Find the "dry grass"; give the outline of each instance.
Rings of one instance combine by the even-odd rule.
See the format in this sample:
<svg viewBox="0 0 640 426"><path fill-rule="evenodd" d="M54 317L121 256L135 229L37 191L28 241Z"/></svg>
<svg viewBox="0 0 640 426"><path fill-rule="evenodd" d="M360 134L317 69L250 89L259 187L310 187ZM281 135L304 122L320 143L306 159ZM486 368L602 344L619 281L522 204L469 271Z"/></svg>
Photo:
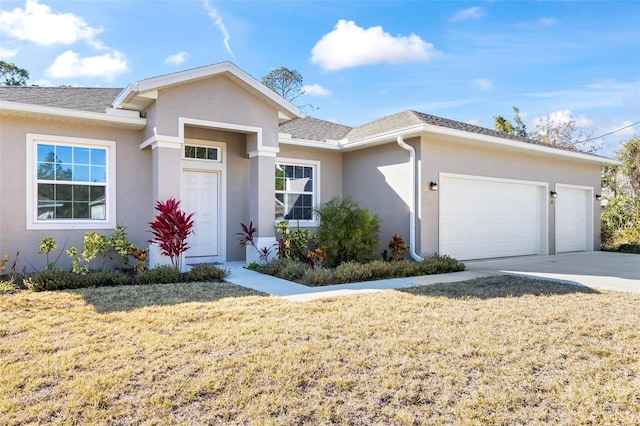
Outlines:
<svg viewBox="0 0 640 426"><path fill-rule="evenodd" d="M0 424L331 424L640 424L640 295L594 292L584 288L511 277L502 277L459 284L295 303L255 295L228 284L189 284L89 289L62 292L20 293L0 296Z"/></svg>

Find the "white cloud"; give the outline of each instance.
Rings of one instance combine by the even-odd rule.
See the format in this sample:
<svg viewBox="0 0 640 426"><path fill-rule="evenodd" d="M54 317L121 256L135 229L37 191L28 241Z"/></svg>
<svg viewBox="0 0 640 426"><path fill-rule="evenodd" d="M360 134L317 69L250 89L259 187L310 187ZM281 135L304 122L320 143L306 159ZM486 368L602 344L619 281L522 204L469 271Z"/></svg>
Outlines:
<svg viewBox="0 0 640 426"><path fill-rule="evenodd" d="M47 68L46 75L53 78L92 77L99 77L108 80L113 80L115 76L128 70L128 65L126 57L123 53L117 51L113 51L100 55L80 58L79 55L71 50L67 50L56 58L53 64Z"/></svg>
<svg viewBox="0 0 640 426"><path fill-rule="evenodd" d="M426 62L439 53L431 43L427 43L414 33L408 36L392 36L380 26L372 27L365 29L356 25L354 21L339 20L333 30L322 37L312 49L311 62L320 66L324 69L330 71L353 67L383 63Z"/></svg>
<svg viewBox="0 0 640 426"><path fill-rule="evenodd" d="M0 60L6 60L14 58L17 54L20 49L18 48L13 49L0 47Z"/></svg>
<svg viewBox="0 0 640 426"><path fill-rule="evenodd" d="M594 121L583 115L573 115L570 110L560 110L547 115L536 118L533 121L534 126L538 127L540 125L544 123L559 124L564 124L568 123L572 118L575 122L575 125L580 128L589 128L594 125Z"/></svg>
<svg viewBox="0 0 640 426"><path fill-rule="evenodd" d="M215 26L219 29L223 37L223 42L228 53L235 59L235 55L230 46L229 42L231 38L221 17L216 8L212 7L210 0L205 0L204 6L209 16L214 22Z"/></svg>
<svg viewBox="0 0 640 426"><path fill-rule="evenodd" d="M185 62L189 57L190 56L188 52L184 51L177 53L173 55L171 55L166 58L165 58L164 62L168 64L179 65Z"/></svg>
<svg viewBox="0 0 640 426"><path fill-rule="evenodd" d="M477 126L481 126L482 125L481 122L477 119L473 118L471 119L470 119L466 122L469 124Z"/></svg>
<svg viewBox="0 0 640 426"><path fill-rule="evenodd" d="M313 84L311 85L305 85L302 87L302 91L303 89L305 95L316 96L327 96L331 94L331 92L320 85L318 84Z"/></svg>
<svg viewBox="0 0 640 426"><path fill-rule="evenodd" d="M44 79L39 79L35 81L28 83L31 85L43 87L51 87L54 85L53 84L50 80Z"/></svg>
<svg viewBox="0 0 640 426"><path fill-rule="evenodd" d="M24 9L16 8L10 11L4 10L0 12L0 33L17 40L28 41L47 46L57 44L69 45L81 40L85 40L94 47L99 48L102 44L93 40L103 29L91 27L83 18L71 13L53 13L49 6L41 4L36 0L27 0Z"/></svg>
<svg viewBox="0 0 640 426"><path fill-rule="evenodd" d="M492 89L493 87L492 83L490 80L483 78L479 78L474 80L474 84L480 89L484 91L488 91Z"/></svg>
<svg viewBox="0 0 640 426"><path fill-rule="evenodd" d="M485 11L479 6L475 6L465 9L459 11L448 20L451 22L456 22L471 19L479 19L486 15Z"/></svg>

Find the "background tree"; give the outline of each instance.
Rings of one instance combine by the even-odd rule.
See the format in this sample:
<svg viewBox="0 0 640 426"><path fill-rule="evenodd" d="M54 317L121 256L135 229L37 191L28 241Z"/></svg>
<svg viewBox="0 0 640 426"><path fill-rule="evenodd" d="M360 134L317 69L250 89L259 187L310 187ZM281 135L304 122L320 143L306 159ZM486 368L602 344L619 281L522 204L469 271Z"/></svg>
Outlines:
<svg viewBox="0 0 640 426"><path fill-rule="evenodd" d="M536 124L537 131L527 131L526 127L520 115L520 111L517 107L513 107L515 114L513 122L499 115L494 117L494 128L499 131L518 136L525 137L548 144L572 150L593 153L600 148L591 144L590 134L585 132L578 127L575 117L568 111L559 116L550 114L540 118Z"/></svg>
<svg viewBox="0 0 640 426"><path fill-rule="evenodd" d="M291 102L304 94L303 85L303 77L298 71L289 69L285 67L281 67L268 73L267 75L262 78L261 82L266 86L287 100Z"/></svg>
<svg viewBox="0 0 640 426"><path fill-rule="evenodd" d="M2 85L13 86L25 86L27 81L29 78L29 74L27 70L18 67L13 63L9 63L4 61L0 61L0 82Z"/></svg>
<svg viewBox="0 0 640 426"><path fill-rule="evenodd" d="M494 127L495 129L512 135L524 137L528 137L528 133L526 127L521 118L519 108L514 106L513 109L515 114L514 118L513 123L510 121L499 115L494 117L495 122Z"/></svg>
<svg viewBox="0 0 640 426"><path fill-rule="evenodd" d="M606 204L602 213L602 238L603 246L608 249L640 253L640 137L635 136L623 143L617 153L617 158L621 163L621 165L606 167L603 176L603 188Z"/></svg>

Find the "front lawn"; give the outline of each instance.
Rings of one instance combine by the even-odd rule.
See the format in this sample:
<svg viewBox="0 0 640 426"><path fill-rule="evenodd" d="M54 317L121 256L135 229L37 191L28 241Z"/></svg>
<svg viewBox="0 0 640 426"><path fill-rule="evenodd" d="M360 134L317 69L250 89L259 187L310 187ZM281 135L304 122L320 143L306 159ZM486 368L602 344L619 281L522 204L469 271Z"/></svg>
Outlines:
<svg viewBox="0 0 640 426"><path fill-rule="evenodd" d="M491 277L467 282L296 303L262 295L227 283L195 283L95 288L43 293L21 292L0 297L0 424L408 424L640 424L640 295L592 291L587 288L515 277Z"/></svg>

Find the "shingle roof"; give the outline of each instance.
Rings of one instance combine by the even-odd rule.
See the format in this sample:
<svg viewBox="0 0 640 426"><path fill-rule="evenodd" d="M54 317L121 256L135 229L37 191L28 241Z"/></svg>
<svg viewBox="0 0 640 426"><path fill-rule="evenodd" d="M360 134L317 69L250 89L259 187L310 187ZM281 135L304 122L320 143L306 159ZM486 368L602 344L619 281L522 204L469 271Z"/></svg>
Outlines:
<svg viewBox="0 0 640 426"><path fill-rule="evenodd" d="M328 139L338 140L344 138L347 133L352 129L351 127L323 120L310 117L302 117L291 120L280 125L280 132L291 134L293 138L321 141L325 141Z"/></svg>
<svg viewBox="0 0 640 426"><path fill-rule="evenodd" d="M111 107L112 103L123 89L119 88L92 88L70 87L45 87L23 86L0 86L0 100L45 106L71 109L76 110L105 113L106 109Z"/></svg>

